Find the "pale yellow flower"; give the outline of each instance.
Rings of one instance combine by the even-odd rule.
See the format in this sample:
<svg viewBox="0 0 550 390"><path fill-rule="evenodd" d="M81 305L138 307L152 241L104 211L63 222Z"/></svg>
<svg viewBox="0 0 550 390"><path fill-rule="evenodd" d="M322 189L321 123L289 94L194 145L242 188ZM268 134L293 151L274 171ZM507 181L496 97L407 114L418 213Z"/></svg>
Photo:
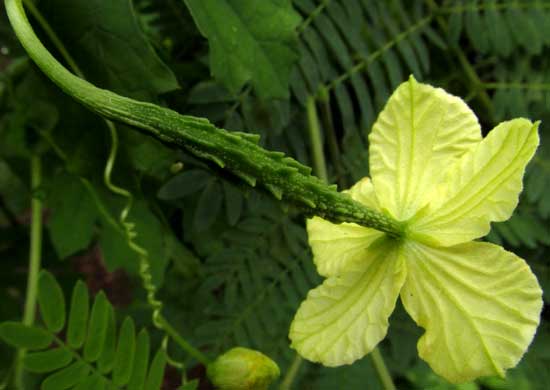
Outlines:
<svg viewBox="0 0 550 390"><path fill-rule="evenodd" d="M418 342L419 355L440 375L452 382L465 382L480 376L503 375L506 369L516 365L532 340L539 322L542 305L541 290L534 275L524 260L494 244L476 241L490 231L490 222L508 220L517 204L525 168L538 146L538 124L522 118L501 123L483 139L476 116L461 99L428 85L418 83L412 77L394 92L372 129L369 154L372 180L365 178L348 190L352 198L403 223L406 227L404 237L392 238L378 231L348 223L337 225L316 217L307 222L309 239L318 273L327 278L321 286L311 290L297 312L290 331L292 346L306 359L329 366L349 364L369 353L386 336L389 318L399 296L408 313L425 332Z"/></svg>

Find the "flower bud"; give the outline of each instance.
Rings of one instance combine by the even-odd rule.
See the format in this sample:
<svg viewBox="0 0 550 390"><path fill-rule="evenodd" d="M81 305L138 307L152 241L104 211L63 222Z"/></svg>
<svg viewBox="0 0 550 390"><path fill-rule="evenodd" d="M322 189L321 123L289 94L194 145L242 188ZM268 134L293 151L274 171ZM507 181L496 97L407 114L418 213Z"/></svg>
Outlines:
<svg viewBox="0 0 550 390"><path fill-rule="evenodd" d="M269 386L279 375L280 371L276 363L268 357L260 352L240 347L235 347L220 356L212 363L207 367L207 375L211 382L220 390L267 390Z"/></svg>

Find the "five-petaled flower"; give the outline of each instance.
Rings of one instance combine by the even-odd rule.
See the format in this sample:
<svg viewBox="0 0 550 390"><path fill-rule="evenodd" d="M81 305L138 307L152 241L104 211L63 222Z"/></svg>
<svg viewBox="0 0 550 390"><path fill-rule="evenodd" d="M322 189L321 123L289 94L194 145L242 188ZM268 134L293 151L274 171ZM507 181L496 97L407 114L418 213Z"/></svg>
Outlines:
<svg viewBox="0 0 550 390"><path fill-rule="evenodd" d="M294 318L290 331L292 346L306 359L329 366L349 364L369 353L386 336L389 318L399 296L407 312L425 332L418 342L419 355L439 374L451 382L462 382L486 375L504 375L504 370L516 365L532 340L540 319L542 293L535 277L524 260L494 244L474 241L490 232L490 222L508 220L517 204L525 168L538 146L538 124L522 118L501 123L483 139L477 118L462 100L439 89L418 82L412 77L396 89L378 118L369 137L370 178L364 178L347 191L352 198L401 222L405 230L400 238L393 238L381 232L349 223L337 225L316 217L308 221L307 228L317 270L326 279L322 285L310 291Z"/></svg>

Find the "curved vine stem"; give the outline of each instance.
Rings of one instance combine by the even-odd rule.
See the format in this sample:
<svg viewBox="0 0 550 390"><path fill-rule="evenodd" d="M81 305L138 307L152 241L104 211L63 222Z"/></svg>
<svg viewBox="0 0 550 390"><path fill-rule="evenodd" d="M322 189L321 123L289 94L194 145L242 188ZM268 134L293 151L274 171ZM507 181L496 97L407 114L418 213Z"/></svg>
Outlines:
<svg viewBox="0 0 550 390"><path fill-rule="evenodd" d="M164 142L182 148L200 158L227 170L250 185L262 187L278 199L283 199L300 207L306 215L317 215L336 223L351 222L376 229L395 237L402 236L406 227L400 222L383 213L373 210L328 186L320 179L310 175L310 169L282 153L267 150L258 145L258 139L250 134L231 132L215 127L206 119L180 114L172 110L149 103L137 101L97 87L67 70L48 51L37 37L27 19L21 0L5 0L6 10L14 31L31 58L53 82L69 95L89 109L107 119L127 124Z"/></svg>
<svg viewBox="0 0 550 390"><path fill-rule="evenodd" d="M115 164L119 143L118 132L113 122L105 120L107 126L109 130L111 141L111 146L104 171L104 183L110 191L126 199L126 203L119 216L119 222L123 228L123 232L127 239L128 246L138 255L140 263L139 268L139 273L143 282L143 286L147 293L147 301L153 312L153 324L160 330L165 333L190 355L205 365L211 362L204 354L195 348L180 335L162 315L162 302L156 298L156 287L153 282L150 268L149 255L146 249L134 242L137 235L135 231L135 225L127 220L129 214L133 204L133 195L127 190L114 184L110 178ZM23 0L32 15L36 19L75 74L85 80L85 76L47 21L41 14L31 1ZM172 365L179 367L184 367L181 363L169 359ZM167 350L167 342L165 341L162 346Z"/></svg>

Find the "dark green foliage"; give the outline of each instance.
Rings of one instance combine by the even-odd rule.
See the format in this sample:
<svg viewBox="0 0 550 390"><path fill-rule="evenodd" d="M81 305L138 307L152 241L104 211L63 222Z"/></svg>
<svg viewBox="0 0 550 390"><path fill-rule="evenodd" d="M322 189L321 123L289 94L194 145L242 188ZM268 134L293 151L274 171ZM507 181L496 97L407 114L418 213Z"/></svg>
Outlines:
<svg viewBox="0 0 550 390"><path fill-rule="evenodd" d="M143 329L136 340L134 321L129 317L125 318L117 334L113 308L101 291L95 298L88 321L88 299L83 282L78 282L73 290L68 325L65 320L66 316L64 298L60 286L50 273L43 271L40 276L38 298L40 311L46 328L25 326L15 322L5 322L0 325L0 338L12 346L29 349L24 358L24 366L27 371L49 375L42 382L41 389L46 390L85 389L95 390L108 389L127 389L136 390L143 389L144 376L148 370L149 341L147 332ZM151 366L146 389L159 390L166 362L164 351L160 348ZM65 341L56 334L67 326L67 335ZM83 351L78 347L84 342ZM88 328L86 336L81 332ZM113 347L116 343L116 353Z"/></svg>
<svg viewBox="0 0 550 390"><path fill-rule="evenodd" d="M144 390L155 390L159 389L162 383L164 368L166 364L166 354L164 350L160 349L155 355L152 361L150 368L148 372L147 379L145 383Z"/></svg>
<svg viewBox="0 0 550 390"><path fill-rule="evenodd" d="M52 242L60 258L64 258L88 247L93 237L94 229L94 225L98 217L96 205L85 187L78 177L62 173L56 176L52 179L49 203L53 210L51 218L49 222L49 229ZM71 225L67 227L67 221L71 221Z"/></svg>
<svg viewBox="0 0 550 390"><path fill-rule="evenodd" d="M475 383L452 385L435 375L419 358L416 344L422 332L399 306L390 319L390 331L380 349L399 389L478 390L543 390L550 389L548 307L550 300L550 110L550 2L546 0L293 0L294 11L285 12L293 26L302 19L294 29L250 20L258 28L249 35L259 42L263 31L285 31L282 56L263 45L270 65L231 76L229 67L218 73L209 64L227 59L213 52L213 27L188 9L219 3L225 7L233 2L66 0L43 0L35 2L86 76L97 85L138 99L157 102L178 112L206 118L235 137L284 153L307 166L312 166L305 101L314 96L321 125L330 181L343 189L368 174L368 131L393 89L412 73L417 79L441 87L466 99L487 133L497 122L519 116L541 121L541 145L527 173L518 209L509 221L494 224L488 238L526 259L544 290L545 309L536 338L519 366L509 371L506 379L483 378ZM43 276L42 292L39 310L42 324L27 328L13 321L0 324L0 337L11 345L27 348L24 367L46 386L84 390L102 389L115 382L128 389L159 389L168 356L162 348L155 354L158 338L139 327L151 323L138 277L139 257L129 246L119 216L125 201L105 188L102 175L112 139L103 122L62 93L34 67L19 46L0 7L0 256L4 267L0 277L0 321L18 319L24 295L28 240L28 211L31 195L43 199L45 209L44 266L66 281L74 257L96 253L108 272L97 279L108 280L114 271L129 273L134 302L127 310L140 326L129 319L117 322L117 311L102 294L90 298L86 284L77 281L67 312L60 304L59 289L46 287L52 276ZM163 313L186 339L211 357L237 345L254 347L278 361L284 378L295 356L287 337L290 321L307 292L321 282L311 261L302 212L269 197L279 194L276 188L250 188L241 181L254 181L245 173L238 179L217 166L215 160L201 160L126 127L117 126L120 144L112 179L136 198L127 220L135 224L136 242L148 251L154 279L164 304ZM303 362L291 388L308 390L381 388L368 356L354 365L333 369ZM29 157L38 153L43 161L43 186L33 190L28 183ZM188 355L170 342L170 357L187 363L177 377L201 371ZM11 371L14 351L0 344L0 386ZM35 19L31 19L42 40L57 58L61 57ZM227 14L211 11L227 32L232 27ZM207 386L203 377L180 386L187 390ZM245 53L241 62L247 65L254 57ZM119 357L134 349L132 359ZM270 0L258 12L277 2ZM206 133L213 128L200 123ZM280 1L286 11L290 2Z"/></svg>
<svg viewBox="0 0 550 390"><path fill-rule="evenodd" d="M207 315L197 328L198 341L206 347L220 353L235 345L259 349L282 365L288 364L294 358L286 341L289 324L297 307L309 289L320 282L308 255L306 237L303 227L291 220L276 204L262 196L250 196L247 201L243 217L234 227L223 224L214 226L205 233L198 232L189 236L200 254L207 257L203 268L204 276L199 289L199 296L211 296L216 291L216 299L210 299L203 311Z"/></svg>
<svg viewBox="0 0 550 390"><path fill-rule="evenodd" d="M233 93L238 92L246 82L250 82L260 96L266 98L287 98L289 74L297 58L295 28L300 20L299 15L293 10L290 0L267 0L257 3L252 0L185 0L197 26L203 35L209 39L210 53L210 68L213 75Z"/></svg>
<svg viewBox="0 0 550 390"><path fill-rule="evenodd" d="M74 359L70 351L64 348L57 348L38 352L29 352L24 358L24 362L25 368L29 371L39 373L48 373L65 367Z"/></svg>
<svg viewBox="0 0 550 390"><path fill-rule="evenodd" d="M134 357L133 362L133 368L131 377L128 384L128 389L139 389L143 388L146 379L147 369L149 361L150 347L149 335L144 329L139 334L137 338Z"/></svg>
<svg viewBox="0 0 550 390"><path fill-rule="evenodd" d="M524 50L531 55L541 54L542 50L550 44L549 32L550 26L548 19L549 13L547 1L530 1L521 3L517 2L503 2L495 0L458 0L456 1L447 1L440 11L449 14L449 42L454 45L458 45L460 36L463 31L474 48L483 54L492 54L505 57L512 55L519 50Z"/></svg>
<svg viewBox="0 0 550 390"><path fill-rule="evenodd" d="M18 348L30 348L39 349L47 347L54 340L50 333L40 328L33 326L26 326L22 324L14 322L5 322L0 325L0 335L4 341Z"/></svg>

